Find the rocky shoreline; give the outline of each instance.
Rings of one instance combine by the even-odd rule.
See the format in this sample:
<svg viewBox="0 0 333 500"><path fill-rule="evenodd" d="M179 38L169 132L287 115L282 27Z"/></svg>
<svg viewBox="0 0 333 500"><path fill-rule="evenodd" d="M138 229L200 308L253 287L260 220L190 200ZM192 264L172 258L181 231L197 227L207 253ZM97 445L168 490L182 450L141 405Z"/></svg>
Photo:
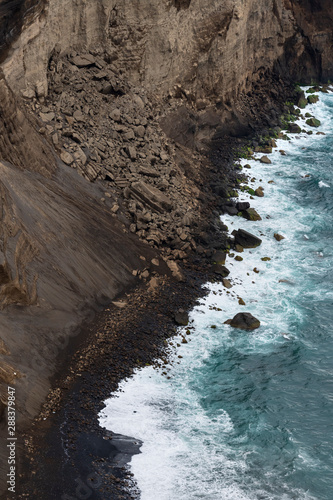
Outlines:
<svg viewBox="0 0 333 500"><path fill-rule="evenodd" d="M226 253L232 247L260 244L260 240L243 231L231 239L223 231L223 225L218 222L221 209L230 215L233 207L247 219L250 208L247 203L237 203L212 194L202 204L202 211L207 219L208 230L202 242L202 251L191 252L169 269L169 276L154 271L141 277L135 290L120 297L100 315L97 322L88 328L84 342L79 346L69 364L65 362L59 372L62 376L54 379L53 388L46 403L31 429L24 435L25 445L22 454L20 485L22 489L19 498L34 498L36 494L44 491L50 500L66 495L70 498L80 498L77 494L89 494L89 498L132 498L126 487L131 483L131 492L135 486L132 478L124 465L131 455L138 452L139 444L134 439L118 436L100 429L96 416L103 406L103 401L116 390L120 381L132 374L135 368L155 363L159 366L166 365L169 347L167 341L175 334L177 324L186 324L186 313L204 293L202 285L208 281L222 281L227 286L228 269L224 266ZM221 159L221 142L212 149L211 185L218 186L221 165L224 160L224 187L227 172L231 172L230 189L238 187L239 169L233 159L241 144L235 140ZM251 149L261 148L269 155L268 144L259 145L257 141L267 142L272 140L255 137Z"/></svg>

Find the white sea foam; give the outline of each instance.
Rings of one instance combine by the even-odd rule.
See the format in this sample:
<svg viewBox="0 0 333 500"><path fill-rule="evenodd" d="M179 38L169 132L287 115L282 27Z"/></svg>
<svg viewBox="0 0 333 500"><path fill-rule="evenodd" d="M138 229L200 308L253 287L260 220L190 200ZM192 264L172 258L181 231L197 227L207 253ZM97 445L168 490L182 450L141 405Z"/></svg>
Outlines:
<svg viewBox="0 0 333 500"><path fill-rule="evenodd" d="M308 253L325 255L325 249L319 249L311 231L317 222L316 215L293 200L289 186L296 182L309 182L316 173L315 168L311 172L294 169L294 160L316 141L324 140L325 136L301 134L291 137L291 141L277 140L277 147L270 156L272 164L266 165L253 160L242 160L241 164L250 163L249 176L256 180L248 185L254 187L262 185L266 197L251 199L251 206L261 214L263 221L253 222L236 217L222 216L230 231L241 227L261 237L263 241L260 247L242 252L243 261L237 262L229 256L227 262L233 287L228 291L220 284L209 284L209 293L190 314L194 328L187 344L181 344L174 356L173 363L168 369L168 379L150 366L136 372L135 376L123 382L117 395L106 401L106 406L99 416L101 425L115 432L134 437L143 441L141 453L133 457L130 466L141 492L141 500L193 500L197 499L216 500L306 500L316 500L308 492L285 485L282 479L277 480L281 491L268 493L263 483L271 478L253 478L249 472L246 454L239 453L228 443L234 434L234 424L227 411L222 410L212 416L205 409L201 392L196 389L197 374L215 351L221 352L235 345L240 354L253 352L268 354L276 350L276 346L298 340L294 326L296 317L301 323L303 311L294 308L304 275L314 271L314 263L304 259L304 245L308 245ZM250 336L238 336L224 322L241 310L248 311L261 319L262 327ZM332 121L323 98L320 103L306 108L322 122L319 132L332 133ZM301 447L297 456L300 466L306 462L309 468L316 465ZM248 200L251 195L241 192L240 200ZM306 130L312 129L301 119L300 126ZM279 242L274 237L275 232L286 238ZM238 305L239 296L245 301L246 307ZM309 300L318 291L309 289ZM321 188L330 186L321 180L318 184ZM320 258L315 272L321 272ZM281 156L278 150L284 150L287 156ZM180 329L180 334L185 336L185 330ZM272 260L263 261L266 256Z"/></svg>

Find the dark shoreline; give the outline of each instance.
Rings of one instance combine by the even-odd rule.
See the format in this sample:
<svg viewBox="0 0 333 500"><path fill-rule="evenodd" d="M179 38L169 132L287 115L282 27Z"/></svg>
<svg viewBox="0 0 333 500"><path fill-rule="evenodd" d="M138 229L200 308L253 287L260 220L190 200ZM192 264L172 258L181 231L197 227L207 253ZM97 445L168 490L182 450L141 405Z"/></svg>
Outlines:
<svg viewBox="0 0 333 500"><path fill-rule="evenodd" d="M96 499L115 498L132 498L126 491L126 483L130 479L123 467L133 454L140 452L136 438L120 437L100 428L97 419L97 414L104 406L103 401L116 391L119 381L131 375L139 360L141 366L152 363L158 358L165 358L165 341L175 333L176 329L173 314L179 307L187 310L194 306L199 296L203 296L206 292L200 287L209 279L214 280L214 275L205 271L206 260L202 260L201 265L191 264L184 271L184 282L179 282L167 277L158 293L158 297L152 297L149 291L141 285L131 294L127 308L102 313L96 324L101 326L110 320L117 323L117 330L107 334L101 343L104 352L93 360L94 342L88 348L87 358L88 366L73 383L67 384L65 373L57 385L63 393L60 409L54 410L58 406L57 398L35 423L32 430L33 440L38 443L38 449L33 448L20 464L23 475L18 481L20 492L18 498L46 498L50 500L62 498L66 494L75 498L81 498L75 492L78 485L85 478L89 477L92 482L98 477L102 481L97 489L92 489L89 498ZM136 313L139 299L143 310ZM72 365L75 371L78 364L76 359ZM30 432L25 435L23 439L29 439ZM67 453L70 458L66 461Z"/></svg>
<svg viewBox="0 0 333 500"><path fill-rule="evenodd" d="M234 163L235 151L245 143L244 139L229 138L215 140L207 174L206 198L201 201L202 212L206 227L201 229L205 233L204 252L194 253L182 265L183 280L179 281L173 277L156 275L159 282L159 292L150 291L144 283L139 283L135 290L123 295L129 305L119 310L115 305L97 315L95 322L61 354L61 370L53 379L53 389L39 416L22 437L21 441L19 474L17 482L18 498L44 498L48 500L63 498L81 498L86 487L85 498L98 499L109 499L132 498L126 489L127 482L132 481L123 465L119 468L115 462L116 456L127 459L139 450L135 438L117 437L99 427L97 420L98 413L104 406L103 401L116 391L120 381L130 376L135 368L153 363L166 357L166 341L176 333L174 314L180 308L187 312L205 292L201 286L208 281L220 280L213 270L211 257L215 249L225 249L229 239L220 229L217 222L224 197L215 190L215 186L237 187L236 178L241 174ZM284 95L277 104L277 109L281 108ZM117 445L110 444L116 439ZM78 490L79 486L83 488L82 493ZM112 461L106 459L111 455Z"/></svg>

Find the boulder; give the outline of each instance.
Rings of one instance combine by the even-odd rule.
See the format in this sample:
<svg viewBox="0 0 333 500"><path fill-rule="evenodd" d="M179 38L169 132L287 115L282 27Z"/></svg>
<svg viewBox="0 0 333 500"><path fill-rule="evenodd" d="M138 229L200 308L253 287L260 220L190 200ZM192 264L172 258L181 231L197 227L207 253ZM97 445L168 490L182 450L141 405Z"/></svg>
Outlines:
<svg viewBox="0 0 333 500"><path fill-rule="evenodd" d="M109 117L113 120L117 122L120 122L121 118L121 113L119 109L117 107L110 112Z"/></svg>
<svg viewBox="0 0 333 500"><path fill-rule="evenodd" d="M255 221L262 220L261 216L260 216L254 208L250 208L242 212L243 216L248 220Z"/></svg>
<svg viewBox="0 0 333 500"><path fill-rule="evenodd" d="M237 202L236 205L236 207L239 212L242 211L246 210L250 208L250 203L248 202Z"/></svg>
<svg viewBox="0 0 333 500"><path fill-rule="evenodd" d="M90 54L82 54L81 56L77 56L73 57L71 62L76 66L79 68L87 67L91 66L95 64L95 57Z"/></svg>
<svg viewBox="0 0 333 500"><path fill-rule="evenodd" d="M312 127L316 127L316 128L320 126L321 124L320 120L317 119L313 117L311 118L310 118L306 120L306 124Z"/></svg>
<svg viewBox="0 0 333 500"><path fill-rule="evenodd" d="M262 156L260 159L260 162L264 164L271 164L271 160L266 156Z"/></svg>
<svg viewBox="0 0 333 500"><path fill-rule="evenodd" d="M235 243L240 245L244 248L255 248L259 246L262 242L262 240L256 236L242 229L238 229L240 230L235 231Z"/></svg>
<svg viewBox="0 0 333 500"><path fill-rule="evenodd" d="M305 97L301 97L298 102L298 107L302 109L303 109L307 106L308 102L308 101Z"/></svg>
<svg viewBox="0 0 333 500"><path fill-rule="evenodd" d="M239 329L251 331L260 327L260 321L251 314L251 313L246 312L244 313L239 313L235 315L232 319L233 320L228 320L230 325L231 326Z"/></svg>
<svg viewBox="0 0 333 500"><path fill-rule="evenodd" d="M65 151L63 152L62 152L60 156L62 161L67 165L71 165L72 164L74 160L71 154Z"/></svg>
<svg viewBox="0 0 333 500"><path fill-rule="evenodd" d="M297 133L295 134L301 133L301 128L298 124L294 123L289 123L288 127L288 131L291 133Z"/></svg>
<svg viewBox="0 0 333 500"><path fill-rule="evenodd" d="M264 191L262 187L258 187L255 191L255 195L259 197L264 197Z"/></svg>
<svg viewBox="0 0 333 500"><path fill-rule="evenodd" d="M285 237L277 233L276 234L275 232L274 237L277 241L281 241L281 240L285 239Z"/></svg>
<svg viewBox="0 0 333 500"><path fill-rule="evenodd" d="M319 96L315 95L311 95L309 96L308 96L307 100L309 104L314 104L318 102L319 100Z"/></svg>
<svg viewBox="0 0 333 500"><path fill-rule="evenodd" d="M226 261L226 252L220 251L216 251L212 256L212 261L217 264L224 265Z"/></svg>
<svg viewBox="0 0 333 500"><path fill-rule="evenodd" d="M162 212L166 210L171 211L173 207L171 200L166 196L158 189L141 181L132 183L130 190L130 195L133 197L146 204L156 211Z"/></svg>
<svg viewBox="0 0 333 500"><path fill-rule="evenodd" d="M225 278L222 281L224 287L228 289L232 288L232 284L231 284L230 280L229 280Z"/></svg>
<svg viewBox="0 0 333 500"><path fill-rule="evenodd" d="M175 322L180 326L187 326L189 321L189 317L187 313L183 311L179 311L175 314L174 318Z"/></svg>
<svg viewBox="0 0 333 500"><path fill-rule="evenodd" d="M234 216L238 214L238 212L237 208L233 206L228 206L226 205L223 207L224 213L230 214L228 215Z"/></svg>
<svg viewBox="0 0 333 500"><path fill-rule="evenodd" d="M230 272L225 266L218 264L214 264L212 267L212 271L216 274L225 278L230 274Z"/></svg>

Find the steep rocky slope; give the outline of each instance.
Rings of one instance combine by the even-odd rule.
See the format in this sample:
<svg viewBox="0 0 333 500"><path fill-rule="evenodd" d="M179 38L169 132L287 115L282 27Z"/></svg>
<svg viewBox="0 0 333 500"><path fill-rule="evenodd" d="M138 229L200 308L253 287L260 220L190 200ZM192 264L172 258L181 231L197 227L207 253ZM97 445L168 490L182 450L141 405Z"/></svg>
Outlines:
<svg viewBox="0 0 333 500"><path fill-rule="evenodd" d="M18 394L18 414L23 420L35 416L49 388L49 378L56 368L56 357L75 327L82 322L89 306L100 297L112 299L141 273L145 278L155 269L152 260L159 259L161 272L166 272L165 260L175 271L175 259L184 259L191 250L204 251L208 236L201 232L202 199L219 204L217 195L226 195L228 187L221 177L214 196L205 176L207 161L204 155L212 140L231 135L248 134L258 128L278 125L281 106L288 94L288 81L332 80L333 5L327 0L122 0L85 1L49 0L4 1L0 2L1 77L0 82L0 191L1 195L0 260L0 377L3 389L16 379ZM5 410L5 395L3 391L1 409Z"/></svg>

